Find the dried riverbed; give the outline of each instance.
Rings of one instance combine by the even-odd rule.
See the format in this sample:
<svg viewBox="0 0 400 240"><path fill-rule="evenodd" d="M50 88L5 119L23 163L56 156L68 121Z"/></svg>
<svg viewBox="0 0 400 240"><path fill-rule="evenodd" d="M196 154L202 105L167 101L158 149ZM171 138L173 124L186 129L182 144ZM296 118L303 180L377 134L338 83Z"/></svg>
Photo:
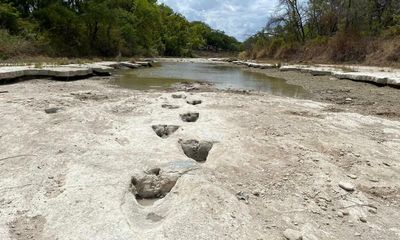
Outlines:
<svg viewBox="0 0 400 240"><path fill-rule="evenodd" d="M392 87L387 86L383 87L368 83L351 81L352 80L339 79L329 76L312 76L311 74L292 71L283 72L277 69L265 69L245 68L246 71L258 72L263 73L269 76L285 79L288 83L301 86L312 94L309 97L310 99L333 104L330 109L332 111L341 111L356 112L365 115L371 115L396 120L400 120L400 90Z"/></svg>
<svg viewBox="0 0 400 240"><path fill-rule="evenodd" d="M400 239L400 122L390 119L377 117L376 106L381 106L383 111L398 111L389 105L398 94L396 89L380 88L363 83L330 80L325 77L312 77L298 73L280 73L274 70L260 70L301 85L315 94L314 99L320 101L294 99L259 93L214 90L208 85L188 84L169 90L138 91L120 88L112 84L112 78L100 77L71 82L35 80L0 86L0 193L0 239L253 239ZM361 96L363 92L386 104L381 105L361 104L369 98ZM339 98L353 98L351 103L339 102ZM325 99L331 94L333 99Z"/></svg>

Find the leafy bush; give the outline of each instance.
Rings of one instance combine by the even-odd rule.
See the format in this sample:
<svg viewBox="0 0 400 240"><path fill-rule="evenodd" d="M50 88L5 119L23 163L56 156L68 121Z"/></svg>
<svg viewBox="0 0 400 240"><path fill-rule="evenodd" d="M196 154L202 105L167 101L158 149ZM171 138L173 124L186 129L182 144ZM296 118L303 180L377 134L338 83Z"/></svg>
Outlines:
<svg viewBox="0 0 400 240"><path fill-rule="evenodd" d="M9 4L4 3L0 3L0 28L4 28L9 30L11 32L16 33L19 29L18 21L19 19L19 14L17 10Z"/></svg>
<svg viewBox="0 0 400 240"><path fill-rule="evenodd" d="M383 34L386 37L390 37L388 38L395 37L400 37L400 15L396 15L398 16L393 16L393 20L394 24L386 29Z"/></svg>
<svg viewBox="0 0 400 240"><path fill-rule="evenodd" d="M32 55L38 52L37 51L37 50L34 43L25 39L24 37L18 36L10 35L8 31L3 29L0 29L0 59L4 60L15 56L26 55Z"/></svg>

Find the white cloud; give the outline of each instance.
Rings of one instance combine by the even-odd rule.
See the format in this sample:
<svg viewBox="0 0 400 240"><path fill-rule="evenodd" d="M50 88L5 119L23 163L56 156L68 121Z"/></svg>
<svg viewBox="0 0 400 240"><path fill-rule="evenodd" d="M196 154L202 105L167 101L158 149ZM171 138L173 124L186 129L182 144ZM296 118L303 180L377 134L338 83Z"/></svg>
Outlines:
<svg viewBox="0 0 400 240"><path fill-rule="evenodd" d="M206 23L215 29L221 30L228 34L233 36L240 40L244 40L251 35L255 33L265 26L268 16L276 5L277 0L254 0L250 1L242 0L159 0L160 3L164 3L185 16L191 21L199 20Z"/></svg>

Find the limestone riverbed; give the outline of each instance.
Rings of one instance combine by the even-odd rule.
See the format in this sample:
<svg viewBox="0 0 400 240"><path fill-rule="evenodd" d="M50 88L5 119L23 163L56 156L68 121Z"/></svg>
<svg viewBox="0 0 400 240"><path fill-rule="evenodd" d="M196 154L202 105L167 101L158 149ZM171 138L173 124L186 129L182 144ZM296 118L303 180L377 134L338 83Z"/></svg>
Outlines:
<svg viewBox="0 0 400 240"><path fill-rule="evenodd" d="M122 88L112 84L112 77L95 77L85 80L68 82L39 79L0 86L0 239L60 239L309 239L400 239L400 123L397 119L385 118L332 101L296 99L258 92L219 90L196 83L179 85L174 88L142 91Z"/></svg>

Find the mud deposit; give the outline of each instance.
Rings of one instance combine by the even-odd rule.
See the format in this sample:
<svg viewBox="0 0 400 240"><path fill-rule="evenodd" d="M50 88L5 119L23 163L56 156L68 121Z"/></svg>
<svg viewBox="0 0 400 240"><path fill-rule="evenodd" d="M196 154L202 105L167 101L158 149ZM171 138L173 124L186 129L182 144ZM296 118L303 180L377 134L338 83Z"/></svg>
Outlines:
<svg viewBox="0 0 400 240"><path fill-rule="evenodd" d="M399 89L393 88L388 86L384 87L377 86L369 83L357 82L344 79L339 79L329 76L313 76L307 73L293 72L284 72L274 69L245 69L248 71L262 73L268 76L286 79L285 80L289 83L301 86L311 94L306 98L318 101L333 104L326 110L335 112L340 111L356 112L365 115L372 115L389 119L400 120L400 93Z"/></svg>
<svg viewBox="0 0 400 240"><path fill-rule="evenodd" d="M208 90L204 91L185 84L186 91L170 90L138 91L116 87L110 78L92 78L87 80L68 82L35 80L0 86L0 239L71 240L102 239L169 239L173 240L200 239L257 239L270 240L294 239L317 240L380 239L399 240L400 234L400 122L370 115L366 112L335 102L326 103L275 96L263 93ZM186 102L201 99L202 104L193 105ZM45 110L53 108L58 110L49 114ZM349 98L356 99L352 89Z"/></svg>

